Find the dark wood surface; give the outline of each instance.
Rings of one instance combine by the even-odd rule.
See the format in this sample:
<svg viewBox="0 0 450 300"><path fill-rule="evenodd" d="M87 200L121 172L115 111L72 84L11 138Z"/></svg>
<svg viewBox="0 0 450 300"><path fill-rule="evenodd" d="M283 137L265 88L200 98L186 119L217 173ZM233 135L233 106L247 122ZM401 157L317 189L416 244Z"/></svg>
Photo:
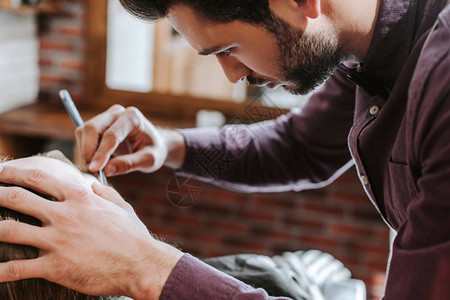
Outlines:
<svg viewBox="0 0 450 300"><path fill-rule="evenodd" d="M74 137L74 125L62 106L39 104L34 104L1 114L0 115L0 133L9 135L34 137L51 138L67 140L72 140Z"/></svg>
<svg viewBox="0 0 450 300"><path fill-rule="evenodd" d="M39 103L27 106L11 111L0 114L0 134L5 135L20 136L38 138L46 138L66 140L73 140L75 127L72 121L62 106L62 105L43 103ZM176 119L166 119L158 117L153 117L143 112L155 125L167 128L182 128L195 126L194 120ZM88 120L103 111L94 108L80 109L80 113L84 120Z"/></svg>

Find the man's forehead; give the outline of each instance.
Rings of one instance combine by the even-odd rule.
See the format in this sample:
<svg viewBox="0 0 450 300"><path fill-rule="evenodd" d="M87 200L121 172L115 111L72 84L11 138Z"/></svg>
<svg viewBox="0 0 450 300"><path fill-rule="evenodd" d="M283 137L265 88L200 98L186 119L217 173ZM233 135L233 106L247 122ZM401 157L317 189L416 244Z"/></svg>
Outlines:
<svg viewBox="0 0 450 300"><path fill-rule="evenodd" d="M185 5L180 4L173 7L168 13L167 17L173 28L182 35L189 44L201 55L207 55L221 49L226 46L222 40L223 36L216 34L217 30L215 30L221 26L226 26L226 24L216 23L201 16L191 8Z"/></svg>
<svg viewBox="0 0 450 300"><path fill-rule="evenodd" d="M170 8L167 14L167 18L171 24L175 28L182 28L185 26L189 25L190 28L196 25L207 26L212 26L218 23L206 18L187 5L183 4L176 4Z"/></svg>

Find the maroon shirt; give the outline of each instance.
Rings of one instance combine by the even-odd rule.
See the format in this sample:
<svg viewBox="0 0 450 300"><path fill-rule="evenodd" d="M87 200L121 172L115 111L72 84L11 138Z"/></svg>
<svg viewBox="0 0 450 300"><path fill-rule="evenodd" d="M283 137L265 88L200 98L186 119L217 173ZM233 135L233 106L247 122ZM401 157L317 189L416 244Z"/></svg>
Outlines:
<svg viewBox="0 0 450 300"><path fill-rule="evenodd" d="M186 138L187 154L182 171L229 188L248 192L298 190L321 187L331 182L354 164L367 194L387 224L397 232L393 248L384 300L401 300L420 299L437 300L450 299L450 6L443 10L447 0L381 0L379 14L370 51L364 63L345 62L311 99L303 110L296 110L275 120L246 126L228 126L223 129L191 129L181 131ZM189 255L185 255L176 266L163 289L161 299L269 299L264 291L254 289L206 266ZM439 13L440 24L424 48L423 45Z"/></svg>

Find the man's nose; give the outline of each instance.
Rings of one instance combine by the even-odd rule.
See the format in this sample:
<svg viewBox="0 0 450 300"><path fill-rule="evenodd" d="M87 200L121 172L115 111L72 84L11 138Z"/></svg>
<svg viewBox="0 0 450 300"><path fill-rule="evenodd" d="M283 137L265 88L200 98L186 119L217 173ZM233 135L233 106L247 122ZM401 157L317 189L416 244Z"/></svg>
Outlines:
<svg viewBox="0 0 450 300"><path fill-rule="evenodd" d="M236 83L247 76L251 74L251 70L250 69L235 58L231 56L226 56L228 57L217 57L220 64L228 80L232 83Z"/></svg>

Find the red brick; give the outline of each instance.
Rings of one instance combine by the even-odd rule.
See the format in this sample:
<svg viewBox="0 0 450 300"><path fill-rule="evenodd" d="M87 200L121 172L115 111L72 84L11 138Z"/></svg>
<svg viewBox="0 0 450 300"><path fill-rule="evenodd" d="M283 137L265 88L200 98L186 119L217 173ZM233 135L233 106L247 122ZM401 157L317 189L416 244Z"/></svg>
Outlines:
<svg viewBox="0 0 450 300"><path fill-rule="evenodd" d="M303 212L304 213L308 213L308 212L327 215L335 215L335 216L343 214L343 210L340 208L336 206L332 206L320 203L300 203L300 208Z"/></svg>
<svg viewBox="0 0 450 300"><path fill-rule="evenodd" d="M220 232L230 232L234 234L238 234L240 235L245 234L248 230L246 225L236 222L217 221L212 225L214 229L218 230Z"/></svg>
<svg viewBox="0 0 450 300"><path fill-rule="evenodd" d="M365 265L368 269L378 271L382 271L386 270L387 266L387 261L383 262L379 262L371 261L370 262L366 262Z"/></svg>
<svg viewBox="0 0 450 300"><path fill-rule="evenodd" d="M261 236L267 236L269 233L276 232L276 231L271 224L266 224L262 225L258 223L258 224L253 223L255 224L250 224L249 231L251 236L257 236L258 238Z"/></svg>
<svg viewBox="0 0 450 300"><path fill-rule="evenodd" d="M42 66L51 66L53 63L54 62L50 59L44 58L40 58L39 61L39 65Z"/></svg>
<svg viewBox="0 0 450 300"><path fill-rule="evenodd" d="M290 210L295 208L295 202L291 201L287 196L286 199L274 198L260 197L256 197L250 200L254 203L255 207L261 208L262 207L272 209L286 209Z"/></svg>
<svg viewBox="0 0 450 300"><path fill-rule="evenodd" d="M60 29L60 33L64 35L75 36L82 36L84 35L84 31L83 28L73 27L64 27Z"/></svg>
<svg viewBox="0 0 450 300"><path fill-rule="evenodd" d="M204 233L200 234L196 233L198 234L192 234L194 235L190 236L190 239L194 241L203 242L209 244L220 244L221 242L220 237L216 235L210 234L206 234Z"/></svg>
<svg viewBox="0 0 450 300"><path fill-rule="evenodd" d="M242 212L240 215L245 218L250 220L246 220L248 221L252 220L253 221L274 222L275 222L276 218L274 214L270 213L265 213L257 211L249 211L245 212Z"/></svg>
<svg viewBox="0 0 450 300"><path fill-rule="evenodd" d="M371 207L367 206L369 207L359 208L355 209L351 214L355 220L361 220L367 222L373 222L379 224L383 223L382 219L380 215L372 205Z"/></svg>
<svg viewBox="0 0 450 300"><path fill-rule="evenodd" d="M241 237L238 238L234 237L223 237L222 239L227 246L240 247L247 249L249 250L247 251L253 251L260 252L266 250L267 248L265 244L261 242L257 241L251 241L247 238Z"/></svg>
<svg viewBox="0 0 450 300"><path fill-rule="evenodd" d="M336 239L332 239L325 237L317 236L313 236L301 235L299 239L300 242L302 243L306 243L310 245L320 246L329 247L335 247L338 245L338 241L337 243Z"/></svg>
<svg viewBox="0 0 450 300"><path fill-rule="evenodd" d="M373 245L357 244L359 245L355 245L354 248L356 251L361 252L367 254L374 254L384 256L387 258L389 254L389 246L388 244L382 245Z"/></svg>
<svg viewBox="0 0 450 300"><path fill-rule="evenodd" d="M336 191L333 195L339 202L356 205L372 206L372 204L365 194L352 193L343 191Z"/></svg>
<svg viewBox="0 0 450 300"><path fill-rule="evenodd" d="M285 216L284 218L284 222L289 225L298 226L303 228L304 229L324 229L327 225L325 221L321 220L322 221L316 220L309 220L302 216L296 215L291 215L289 216Z"/></svg>
<svg viewBox="0 0 450 300"><path fill-rule="evenodd" d="M282 242L286 242L290 240L291 239L291 235L289 233L281 231L277 231L279 232L274 232L268 235L268 239L271 241L273 240Z"/></svg>
<svg viewBox="0 0 450 300"><path fill-rule="evenodd" d="M61 67L68 69L77 70L83 70L84 66L84 64L82 61L72 60L65 60L61 62Z"/></svg>
<svg viewBox="0 0 450 300"><path fill-rule="evenodd" d="M365 237L369 237L374 233L371 229L364 225L363 224L359 226L352 225L340 223L333 223L330 228L332 233L337 234Z"/></svg>
<svg viewBox="0 0 450 300"><path fill-rule="evenodd" d="M245 205L247 199L246 199L241 195L218 189L214 188L216 189L206 191L205 193L205 197L212 199L216 202L233 204L234 205Z"/></svg>
<svg viewBox="0 0 450 300"><path fill-rule="evenodd" d="M353 266L357 266L360 265L360 261L354 256L351 256L351 255L347 253L343 255L341 254L337 254L333 253L333 256L340 261L347 267L349 268Z"/></svg>
<svg viewBox="0 0 450 300"><path fill-rule="evenodd" d="M73 46L69 43L58 42L54 41L42 41L41 39L40 45L40 49L52 50L63 51L71 51L73 50Z"/></svg>
<svg viewBox="0 0 450 300"><path fill-rule="evenodd" d="M235 214L233 210L229 207L225 207L223 206L219 203L213 203L204 201L200 201L197 205L192 208L196 211L196 213L202 214L211 218L217 219L219 217L230 216Z"/></svg>
<svg viewBox="0 0 450 300"><path fill-rule="evenodd" d="M387 226L384 229L380 230L379 235L378 233L379 238L383 241L389 241L390 239L390 231Z"/></svg>
<svg viewBox="0 0 450 300"><path fill-rule="evenodd" d="M172 221L177 224L182 225L193 225L197 226L200 225L201 222L198 217L196 217L192 215L176 215L172 214L173 218Z"/></svg>

